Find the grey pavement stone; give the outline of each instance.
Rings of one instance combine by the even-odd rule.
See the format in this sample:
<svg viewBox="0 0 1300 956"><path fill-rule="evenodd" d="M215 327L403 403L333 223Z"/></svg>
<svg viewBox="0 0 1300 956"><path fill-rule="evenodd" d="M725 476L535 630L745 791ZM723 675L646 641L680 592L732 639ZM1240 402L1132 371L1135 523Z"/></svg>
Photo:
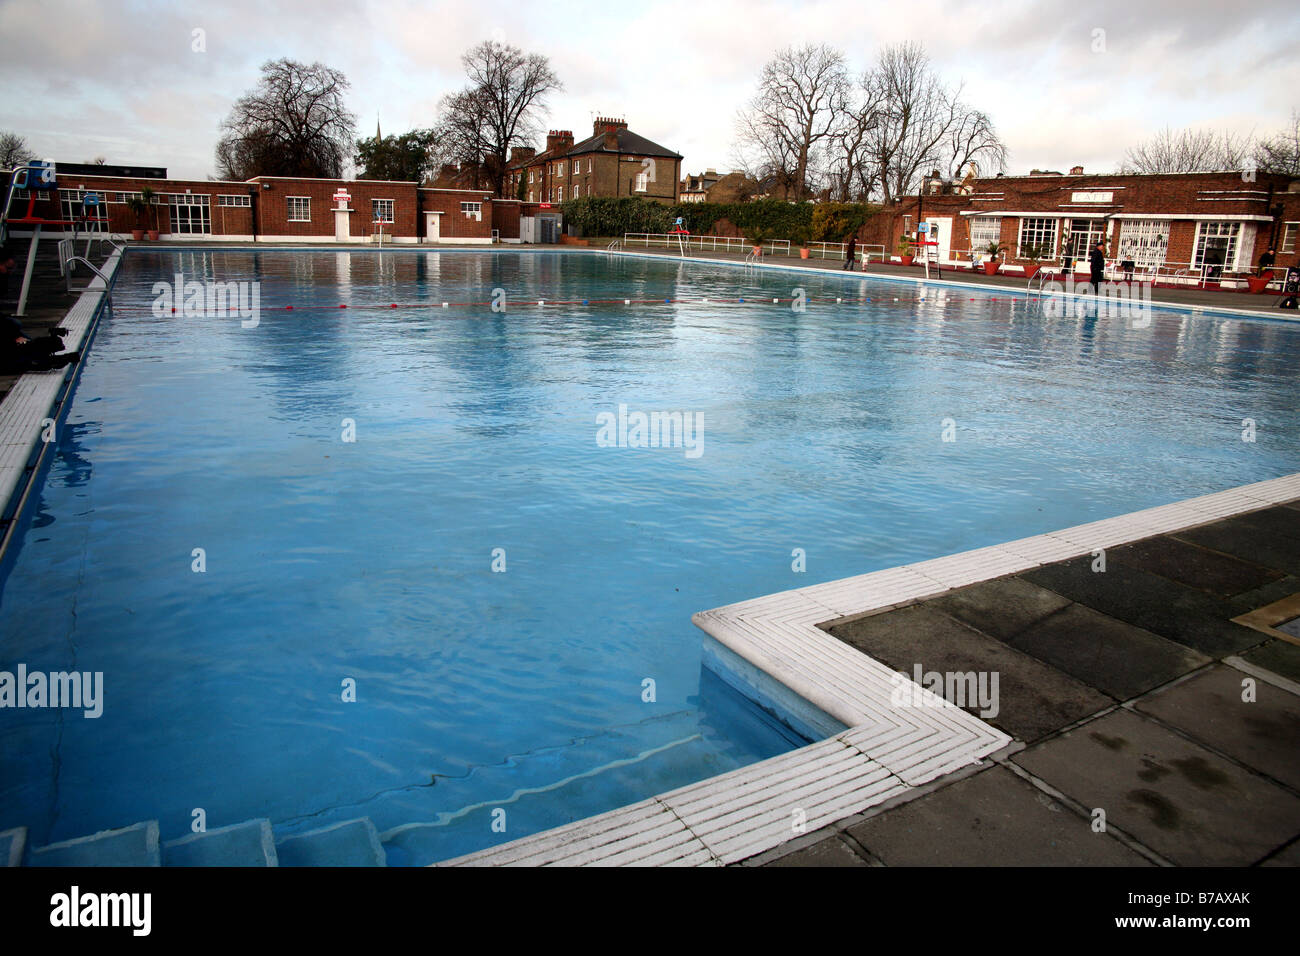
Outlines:
<svg viewBox="0 0 1300 956"><path fill-rule="evenodd" d="M831 633L872 657L911 677L918 662L924 671L947 673L985 672L991 689L991 674L998 674L997 714L981 718L1021 740L1032 741L1109 706L1113 702L1084 683L1035 658L975 630L937 610L928 602L834 626ZM968 705L964 709L979 716L982 708Z"/></svg>
<svg viewBox="0 0 1300 956"><path fill-rule="evenodd" d="M1004 641L1070 603L1068 599L1016 576L972 585L927 601L925 605L942 610L961 621L991 636Z"/></svg>
<svg viewBox="0 0 1300 956"><path fill-rule="evenodd" d="M1181 865L1247 865L1258 861L1300 834L1300 797L1127 710L1121 710L1016 754L1013 761L1088 808L1103 808L1109 821L1171 861Z"/></svg>
<svg viewBox="0 0 1300 956"><path fill-rule="evenodd" d="M1281 572L1219 553L1167 536L1155 538L1108 550L1108 558L1202 591L1224 598L1255 590L1284 577Z"/></svg>
<svg viewBox="0 0 1300 956"><path fill-rule="evenodd" d="M1244 653L1240 657L1250 663L1268 670L1294 682L1300 683L1300 647L1281 640L1276 639Z"/></svg>
<svg viewBox="0 0 1300 956"><path fill-rule="evenodd" d="M1294 788L1300 788L1300 697L1228 666L1219 666L1172 687L1164 689L1134 704L1140 712L1152 715L1244 763ZM1255 700L1249 703L1242 700L1244 678L1254 683Z"/></svg>
<svg viewBox="0 0 1300 956"><path fill-rule="evenodd" d="M1089 821L1054 800L1004 767L995 767L848 828L848 832L887 865L1014 866L1149 866L1149 861L1108 834L1093 832Z"/></svg>
<svg viewBox="0 0 1300 956"><path fill-rule="evenodd" d="M765 865L778 867L863 867L870 866L869 862L852 850L839 835L826 838L811 846L780 857Z"/></svg>
<svg viewBox="0 0 1300 956"><path fill-rule="evenodd" d="M1012 641L1015 646L1119 700L1126 700L1199 667L1209 659L1195 651L1160 636L1079 605L1072 605L1025 630Z"/></svg>

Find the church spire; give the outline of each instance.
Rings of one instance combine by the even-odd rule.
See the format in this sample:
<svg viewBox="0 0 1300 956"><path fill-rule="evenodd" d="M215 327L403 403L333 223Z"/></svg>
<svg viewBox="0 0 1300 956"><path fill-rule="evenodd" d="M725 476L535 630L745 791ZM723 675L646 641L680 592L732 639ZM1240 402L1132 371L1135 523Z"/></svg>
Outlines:
<svg viewBox="0 0 1300 956"><path fill-rule="evenodd" d="M376 137L376 141L382 141L382 134L380 128L379 116L377 112Z"/></svg>

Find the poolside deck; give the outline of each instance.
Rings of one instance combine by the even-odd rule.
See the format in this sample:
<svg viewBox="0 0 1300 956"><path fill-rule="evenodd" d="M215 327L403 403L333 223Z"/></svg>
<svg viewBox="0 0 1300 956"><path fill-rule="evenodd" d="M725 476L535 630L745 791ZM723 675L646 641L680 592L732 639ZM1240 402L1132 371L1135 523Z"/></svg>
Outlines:
<svg viewBox="0 0 1300 956"><path fill-rule="evenodd" d="M1000 672L1000 710L987 721L1013 737L1018 745L966 771L945 777L906 803L885 804L746 861L746 865L807 866L934 865L1299 865L1300 849L1300 630L1283 622L1300 617L1300 499L1106 550L1104 572L1091 554L1061 561L877 613L822 624L830 634L887 665L911 673L918 662L926 672Z"/></svg>

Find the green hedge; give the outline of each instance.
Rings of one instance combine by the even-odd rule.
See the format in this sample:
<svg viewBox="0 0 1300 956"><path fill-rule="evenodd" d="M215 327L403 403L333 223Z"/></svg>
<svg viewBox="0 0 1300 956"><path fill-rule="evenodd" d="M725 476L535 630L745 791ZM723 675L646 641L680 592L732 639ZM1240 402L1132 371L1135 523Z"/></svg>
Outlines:
<svg viewBox="0 0 1300 956"><path fill-rule="evenodd" d="M792 239L799 230L807 230L811 241L840 242L863 225L880 207L871 204L813 203L793 203L772 199L730 204L693 203L670 206L637 197L613 198L585 197L561 203L565 224L579 227L586 236L619 236L630 232L663 233L670 229L676 218L681 216L691 234L710 235L720 220L728 220L745 236L760 230L771 238Z"/></svg>

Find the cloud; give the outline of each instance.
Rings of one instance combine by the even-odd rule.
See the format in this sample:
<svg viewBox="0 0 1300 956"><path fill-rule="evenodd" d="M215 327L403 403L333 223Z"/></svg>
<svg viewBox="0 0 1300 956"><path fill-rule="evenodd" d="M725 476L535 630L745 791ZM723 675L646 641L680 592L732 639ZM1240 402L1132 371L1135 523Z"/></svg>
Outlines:
<svg viewBox="0 0 1300 956"><path fill-rule="evenodd" d="M4 126L25 134L36 152L77 159L104 154L111 162L167 165L174 176L202 178L210 173L219 124L236 98L256 83L261 62L284 55L341 69L352 82L349 103L365 136L378 113L388 133L432 124L439 98L463 85L460 55L491 36L548 56L567 89L553 98L547 125L586 135L593 113L621 113L637 131L686 155L687 169L729 168L734 116L751 94L761 65L781 46L822 41L842 49L855 69L866 67L882 44L919 39L949 83L964 82L967 99L990 114L1010 144L1014 171L1084 164L1092 168L1114 168L1126 148L1165 126L1210 125L1265 134L1283 123L1297 104L1299 23L1289 1L1263 0L1231 7L1194 0L1078 4L1072 0L951 1L918 17L915 6L776 0L644 0L618 5L574 0L523 6L498 0L368 0L163 2L159 0L8 0L0 4L0 79L7 99ZM206 52L193 51L193 30L204 30ZM1105 51L1095 52L1096 30L1104 30Z"/></svg>

